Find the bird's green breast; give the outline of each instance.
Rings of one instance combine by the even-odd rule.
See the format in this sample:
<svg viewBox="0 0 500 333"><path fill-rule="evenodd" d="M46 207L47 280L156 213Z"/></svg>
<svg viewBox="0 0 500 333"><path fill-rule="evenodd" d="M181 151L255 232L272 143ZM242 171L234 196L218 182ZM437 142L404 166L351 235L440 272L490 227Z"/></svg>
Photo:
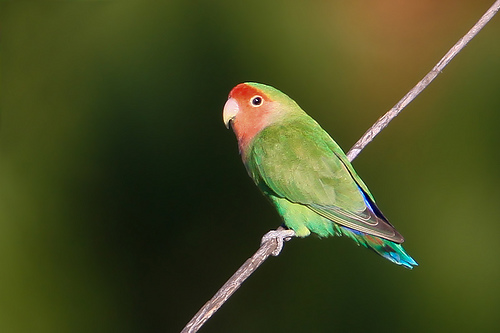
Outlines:
<svg viewBox="0 0 500 333"><path fill-rule="evenodd" d="M337 206L350 211L364 210L365 204L357 184L347 165L349 162L338 156L346 157L341 149L321 127L309 116L305 115L265 127L250 144L245 164L250 175L261 189L267 194L287 199L292 202L304 204L315 204L329 206Z"/></svg>

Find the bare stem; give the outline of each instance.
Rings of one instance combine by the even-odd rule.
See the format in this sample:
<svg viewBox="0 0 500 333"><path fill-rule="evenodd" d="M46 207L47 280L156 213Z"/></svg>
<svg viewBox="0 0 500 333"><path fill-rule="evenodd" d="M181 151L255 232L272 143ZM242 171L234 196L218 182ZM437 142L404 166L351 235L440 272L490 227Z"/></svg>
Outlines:
<svg viewBox="0 0 500 333"><path fill-rule="evenodd" d="M196 314L180 333L192 333L197 332L200 327L213 315L242 284L265 260L277 250L279 244L277 238L270 238L261 245L257 252L242 265L219 290ZM280 231L285 230L282 226L276 229L276 231ZM283 238L283 242L288 240L291 238Z"/></svg>
<svg viewBox="0 0 500 333"><path fill-rule="evenodd" d="M422 80L411 90L390 110L379 119L356 143L350 150L347 155L349 161L354 160L357 156L373 139L377 135L421 92L431 83L446 66L478 33L491 19L500 10L500 0L497 0L480 19L446 54ZM262 244L256 253L244 263L206 304L202 307L180 333L195 333L224 303L241 285L278 247L278 241L275 237ZM281 227L276 230L284 230Z"/></svg>
<svg viewBox="0 0 500 333"><path fill-rule="evenodd" d="M361 151L377 135L417 96L437 77L448 64L479 32L491 19L500 9L500 0L497 0L477 22L443 57L426 76L399 101L396 105L380 118L377 121L374 125L370 127L348 152L347 156L350 161L354 160Z"/></svg>

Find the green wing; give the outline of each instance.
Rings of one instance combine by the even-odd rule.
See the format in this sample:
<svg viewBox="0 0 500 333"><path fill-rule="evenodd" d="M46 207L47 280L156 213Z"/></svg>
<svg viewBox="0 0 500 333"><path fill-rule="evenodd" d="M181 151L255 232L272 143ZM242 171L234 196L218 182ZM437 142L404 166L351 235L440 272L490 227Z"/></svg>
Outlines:
<svg viewBox="0 0 500 333"><path fill-rule="evenodd" d="M404 242L403 238L387 220L376 206L373 198L366 186L355 172L342 150L320 126L310 116L304 115L276 125L272 125L262 130L253 141L245 164L250 175L258 185L267 195L285 199L292 203L304 206L325 218L342 226L393 241L399 243Z"/></svg>

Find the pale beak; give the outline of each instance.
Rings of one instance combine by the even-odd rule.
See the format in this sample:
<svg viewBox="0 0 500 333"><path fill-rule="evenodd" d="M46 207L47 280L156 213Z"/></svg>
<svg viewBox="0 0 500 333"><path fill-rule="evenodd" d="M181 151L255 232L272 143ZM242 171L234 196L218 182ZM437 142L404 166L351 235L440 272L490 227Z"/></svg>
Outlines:
<svg viewBox="0 0 500 333"><path fill-rule="evenodd" d="M225 104L223 111L223 120L226 127L227 128L229 128L230 121L233 120L239 111L239 107L238 104L235 99L231 98L229 98Z"/></svg>

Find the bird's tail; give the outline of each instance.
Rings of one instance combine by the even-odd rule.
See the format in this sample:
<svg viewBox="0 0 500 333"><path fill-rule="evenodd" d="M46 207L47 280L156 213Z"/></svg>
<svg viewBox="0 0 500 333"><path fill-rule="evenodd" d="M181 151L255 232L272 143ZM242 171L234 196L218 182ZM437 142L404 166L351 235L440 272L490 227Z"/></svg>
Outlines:
<svg viewBox="0 0 500 333"><path fill-rule="evenodd" d="M388 240L344 227L340 227L342 234L354 240L357 244L373 250L380 255L394 263L405 267L411 269L419 264L410 256L409 256L401 245Z"/></svg>

